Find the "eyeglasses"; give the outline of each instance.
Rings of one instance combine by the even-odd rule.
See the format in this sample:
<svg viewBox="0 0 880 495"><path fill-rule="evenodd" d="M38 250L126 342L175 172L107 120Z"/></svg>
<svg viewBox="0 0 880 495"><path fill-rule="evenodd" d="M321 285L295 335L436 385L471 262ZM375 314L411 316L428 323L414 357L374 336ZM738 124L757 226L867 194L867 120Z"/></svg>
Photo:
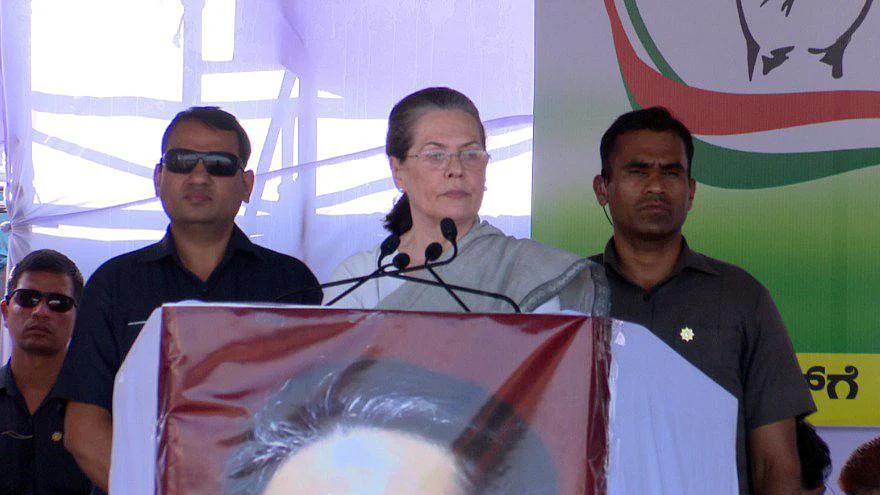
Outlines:
<svg viewBox="0 0 880 495"><path fill-rule="evenodd" d="M205 152L200 152L191 150L174 148L165 152L160 163L165 166L168 171L175 173L186 174L191 172L200 160L202 162L209 175L220 177L230 177L235 175L241 167L241 162L238 156L230 153L217 151Z"/></svg>
<svg viewBox="0 0 880 495"><path fill-rule="evenodd" d="M487 165L490 156L487 151L480 149L474 150L464 150L456 152L452 152L444 150L434 150L412 155L406 155L406 157L419 158L431 168L436 169L442 168L449 164L453 156L457 157L462 167L469 168L477 168Z"/></svg>
<svg viewBox="0 0 880 495"><path fill-rule="evenodd" d="M31 289L19 288L6 295L6 299L7 303L14 300L16 304L24 308L35 308L44 298L49 309L55 312L62 313L66 312L76 306L76 302L73 298L66 295L52 292L43 292Z"/></svg>

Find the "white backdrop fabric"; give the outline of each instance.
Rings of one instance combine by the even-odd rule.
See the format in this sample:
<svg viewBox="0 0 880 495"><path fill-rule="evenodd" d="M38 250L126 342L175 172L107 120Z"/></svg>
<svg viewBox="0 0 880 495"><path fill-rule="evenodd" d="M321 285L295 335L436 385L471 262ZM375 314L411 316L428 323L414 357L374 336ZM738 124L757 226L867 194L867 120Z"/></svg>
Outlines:
<svg viewBox="0 0 880 495"><path fill-rule="evenodd" d="M38 248L54 248L72 257L87 278L105 260L160 239L168 222L153 189L152 172L160 156L160 136L175 113L192 105L218 105L239 117L250 136L254 151L248 166L258 176L251 201L239 212L238 223L258 244L299 257L325 282L341 259L382 240L381 218L396 197L383 147L388 113L397 100L422 87L442 85L459 89L474 100L486 121L491 157L482 216L512 235L528 237L531 206L534 3L526 0L344 0L144 0L140 2L35 0L4 0L0 6L0 77L3 137L8 183L6 198L10 215L10 264Z"/></svg>

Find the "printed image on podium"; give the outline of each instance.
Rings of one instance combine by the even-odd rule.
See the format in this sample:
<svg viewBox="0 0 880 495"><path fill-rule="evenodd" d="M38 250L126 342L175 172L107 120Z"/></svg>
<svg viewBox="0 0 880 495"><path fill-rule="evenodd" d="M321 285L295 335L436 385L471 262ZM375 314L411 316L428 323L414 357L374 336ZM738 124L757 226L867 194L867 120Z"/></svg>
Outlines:
<svg viewBox="0 0 880 495"><path fill-rule="evenodd" d="M118 376L114 407L114 433L136 440L114 443L111 487L144 487L139 493L182 494L400 493L445 494L589 494L605 492L608 410L609 320L584 316L432 313L182 303L163 307L154 314ZM157 426L139 447L136 435L118 425L151 425L151 414ZM154 410L146 391L158 391ZM135 371L158 368L155 378Z"/></svg>

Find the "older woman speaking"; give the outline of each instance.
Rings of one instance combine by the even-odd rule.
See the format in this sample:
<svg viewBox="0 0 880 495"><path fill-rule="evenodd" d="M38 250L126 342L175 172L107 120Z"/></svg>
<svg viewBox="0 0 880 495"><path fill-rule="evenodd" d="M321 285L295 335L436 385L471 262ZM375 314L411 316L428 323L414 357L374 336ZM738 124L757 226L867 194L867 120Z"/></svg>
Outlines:
<svg viewBox="0 0 880 495"><path fill-rule="evenodd" d="M376 271L383 256L405 253L395 259L411 267L418 267L438 256L439 265L432 268L436 276L423 269L406 274L428 283L387 276L372 279L340 299L336 307L398 309L432 311L461 311L463 307L482 312L507 312L515 307L502 299L461 291L449 291L436 282L437 276L446 283L500 294L515 302L524 311L549 311L569 309L596 314L606 314L608 298L603 286L601 269L587 259L528 240L509 237L478 217L485 187L486 169L490 157L486 149L486 134L477 109L471 100L461 93L450 88L427 88L405 97L391 111L386 143L393 179L402 195L385 219L385 228L399 238L399 246L396 241L349 257L336 270L333 280L367 275ZM325 290L325 304L344 292L345 286ZM457 258L443 265L453 255L452 240L457 241Z"/></svg>

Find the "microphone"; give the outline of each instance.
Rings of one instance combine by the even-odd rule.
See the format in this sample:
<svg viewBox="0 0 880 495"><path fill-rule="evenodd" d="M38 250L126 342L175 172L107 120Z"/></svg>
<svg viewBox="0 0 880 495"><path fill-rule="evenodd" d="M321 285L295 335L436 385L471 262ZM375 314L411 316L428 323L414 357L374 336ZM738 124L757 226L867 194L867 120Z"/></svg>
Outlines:
<svg viewBox="0 0 880 495"><path fill-rule="evenodd" d="M447 217L440 221L441 235L453 245L453 252L449 259L443 261L435 262L442 254L442 246L436 242L429 244L424 253L425 263L419 266L409 267L410 257L405 253L397 253L389 264L382 264L382 260L399 248L400 238L392 233L380 244L380 253L377 263L377 269L368 275L340 280L322 284L317 287L309 287L284 294L276 298L275 302L295 294L347 284L354 284L325 305L330 306L356 289L371 279L388 276L421 284L444 288L467 313L471 311L453 291L458 291L492 298L503 301L511 306L515 313L521 313L521 308L507 295L445 283L433 268L448 264L458 256L457 235L457 228L453 220ZM437 281L428 280L404 275L416 270L426 269ZM392 271L385 271L392 266L396 269Z"/></svg>
<svg viewBox="0 0 880 495"><path fill-rule="evenodd" d="M438 243L432 243L425 249L425 265L420 267L406 268L410 259L407 255L406 264L401 265L395 264L398 272L386 272L385 275L417 283L444 288L467 313L471 311L454 292L456 290L462 292L488 297L504 301L512 307L515 313L521 313L521 309L515 301L506 295L445 283L433 268L447 264L456 258L458 254L457 237L457 228L454 221L447 217L441 220L440 227L442 236L453 245L453 252L449 259L439 262L431 263L442 255L442 246ZM438 282L403 275L407 272L426 268ZM396 256L406 255L402 253Z"/></svg>
<svg viewBox="0 0 880 495"><path fill-rule="evenodd" d="M425 263L427 264L439 258L442 254L442 247L438 242L433 242L426 247L424 254L425 259Z"/></svg>
<svg viewBox="0 0 880 495"><path fill-rule="evenodd" d="M358 288L371 279L380 275L391 265L382 265L382 260L396 250L400 243L400 239L398 235L392 233L384 239L380 245L380 253L377 262L377 269L373 272L363 277L357 277L353 284L326 304L325 306L331 306L338 301ZM337 281L337 283L326 284L322 284L321 288L353 282L351 281Z"/></svg>
<svg viewBox="0 0 880 495"><path fill-rule="evenodd" d="M406 269L410 262L410 257L405 253L400 253L394 257L392 261L392 265L399 271Z"/></svg>
<svg viewBox="0 0 880 495"><path fill-rule="evenodd" d="M377 261L377 268L382 269L382 260L389 255L395 251L396 251L400 243L400 239L398 235L393 233L386 237L380 245L380 252L379 257Z"/></svg>
<svg viewBox="0 0 880 495"><path fill-rule="evenodd" d="M316 289L323 289L340 285L353 284L353 285L325 305L329 306L358 288L369 280L378 276L391 266L393 266L393 262L388 264L383 265L382 260L395 251L398 247L400 243L400 237L393 233L384 239L380 245L380 253L377 262L377 269L368 275L335 281L313 287L309 287L285 293L275 298L273 302L278 302L288 297L302 293L314 291ZM409 263L407 255L407 264Z"/></svg>
<svg viewBox="0 0 880 495"><path fill-rule="evenodd" d="M445 239L455 244L457 235L457 227L454 221L450 217L446 217L441 220L440 227L441 233Z"/></svg>
<svg viewBox="0 0 880 495"><path fill-rule="evenodd" d="M331 306L370 280L376 278L388 276L392 273L385 270L391 267L395 267L396 272L417 270L423 267L417 267L407 270L406 269L410 262L410 257L405 253L399 253L393 258L391 263L383 264L380 262L399 247L400 239L396 234L391 234L384 240L380 246L380 254L377 263L377 269L369 274L364 276L356 277L334 281L319 285L318 288L322 289L339 285L352 284L351 286L328 302L324 306ZM316 288L312 287L303 290L295 291L291 293L284 294L275 300L277 302L281 299L297 293L313 290Z"/></svg>
<svg viewBox="0 0 880 495"><path fill-rule="evenodd" d="M512 307L515 313L522 313L521 309L515 301L509 297L503 294L485 291L453 284L445 284L445 287L436 281L424 279L403 275L403 273L413 270L421 269L427 267L416 267L402 271L391 271L382 273L378 276L388 276L416 283L437 287L448 288L454 291L463 292L492 298L503 301Z"/></svg>
<svg viewBox="0 0 880 495"><path fill-rule="evenodd" d="M450 217L444 217L440 223L440 228L442 236L452 244L453 250L452 255L446 260L432 264L434 267L441 266L451 263L458 256L457 235L457 228L455 223ZM442 253L442 245L441 247L441 252L436 256L439 257ZM434 244L440 245L437 243L431 243ZM426 251L426 255L427 257L427 249Z"/></svg>
<svg viewBox="0 0 880 495"><path fill-rule="evenodd" d="M435 242L428 245L425 250L425 267L428 271L446 291L458 304L465 312L471 312L467 305L463 302L433 268L432 262L440 257L442 253L442 247L439 243ZM444 218L444 222L448 219L455 229L454 222L447 218ZM443 226L443 222L441 222L441 231ZM446 237L446 233L444 233L444 237ZM453 255L458 254L454 252Z"/></svg>

